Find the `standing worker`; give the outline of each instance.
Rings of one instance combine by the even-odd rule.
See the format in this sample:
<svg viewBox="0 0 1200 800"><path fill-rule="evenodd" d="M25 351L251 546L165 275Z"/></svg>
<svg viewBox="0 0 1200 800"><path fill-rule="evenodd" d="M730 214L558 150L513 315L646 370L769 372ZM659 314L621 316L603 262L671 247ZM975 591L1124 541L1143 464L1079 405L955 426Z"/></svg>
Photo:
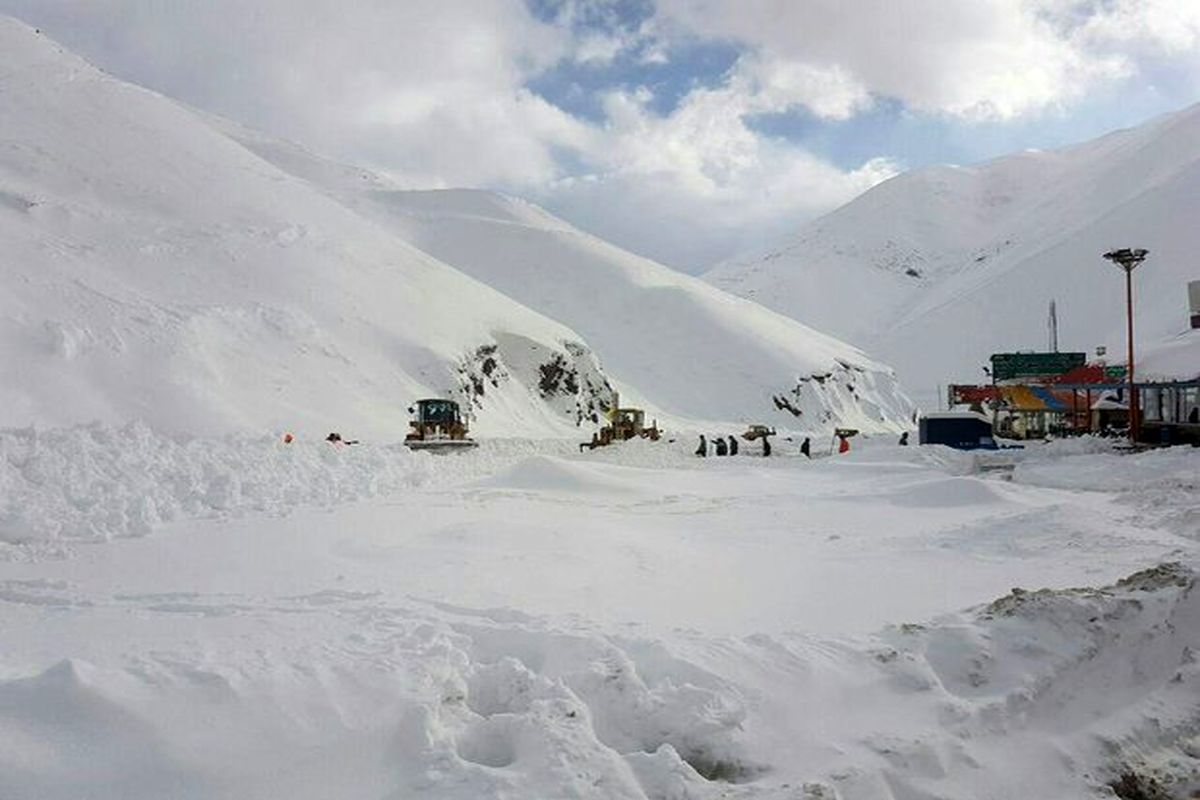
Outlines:
<svg viewBox="0 0 1200 800"><path fill-rule="evenodd" d="M800 452L806 457L811 459L811 443L809 437L805 437L800 447Z"/></svg>
<svg viewBox="0 0 1200 800"><path fill-rule="evenodd" d="M726 442L722 436L719 435L714 437L713 442L715 449L715 456L724 456L728 453Z"/></svg>
<svg viewBox="0 0 1200 800"><path fill-rule="evenodd" d="M771 447L769 442L769 438L766 434L761 437L762 443L762 453L763 457L769 457L771 454Z"/></svg>
<svg viewBox="0 0 1200 800"><path fill-rule="evenodd" d="M695 453L699 457L707 457L707 441L705 436L702 433L699 438L699 445Z"/></svg>
<svg viewBox="0 0 1200 800"><path fill-rule="evenodd" d="M738 455L738 443L735 436L729 434L728 439L729 455L734 456Z"/></svg>

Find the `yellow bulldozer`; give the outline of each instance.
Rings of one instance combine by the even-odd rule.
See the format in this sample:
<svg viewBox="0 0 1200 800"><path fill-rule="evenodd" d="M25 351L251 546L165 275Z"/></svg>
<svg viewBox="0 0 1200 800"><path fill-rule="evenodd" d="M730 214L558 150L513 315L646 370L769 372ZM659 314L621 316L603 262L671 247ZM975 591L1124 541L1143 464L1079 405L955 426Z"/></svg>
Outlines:
<svg viewBox="0 0 1200 800"><path fill-rule="evenodd" d="M613 406L607 414L608 423L593 435L591 441L580 444L580 451L608 445L618 441L625 441L636 438L641 438L658 441L662 434L655 421L647 428L644 423L645 415L644 410L637 408L619 408L619 396L614 393Z"/></svg>

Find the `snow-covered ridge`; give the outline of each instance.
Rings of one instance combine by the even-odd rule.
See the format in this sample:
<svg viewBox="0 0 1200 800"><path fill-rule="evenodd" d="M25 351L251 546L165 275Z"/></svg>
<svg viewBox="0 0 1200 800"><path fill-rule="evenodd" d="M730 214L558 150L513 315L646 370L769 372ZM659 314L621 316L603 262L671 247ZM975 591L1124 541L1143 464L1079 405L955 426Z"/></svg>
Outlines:
<svg viewBox="0 0 1200 800"><path fill-rule="evenodd" d="M1186 281L1197 278L1194 255L1200 244L1200 228L1190 223L1200 208L1200 105L1092 141L1055 151L1021 153L970 167L934 167L903 174L878 186L843 207L807 225L786 240L719 265L705 276L711 282L865 347L896 366L903 381L928 396L937 383L975 380L991 352L1045 348L1047 303L1057 300L1061 348L1089 352L1102 343L1113 353L1122 352L1124 287L1119 272L1100 256L1113 247L1147 247L1152 255L1136 273L1137 337L1145 345L1186 329Z"/></svg>

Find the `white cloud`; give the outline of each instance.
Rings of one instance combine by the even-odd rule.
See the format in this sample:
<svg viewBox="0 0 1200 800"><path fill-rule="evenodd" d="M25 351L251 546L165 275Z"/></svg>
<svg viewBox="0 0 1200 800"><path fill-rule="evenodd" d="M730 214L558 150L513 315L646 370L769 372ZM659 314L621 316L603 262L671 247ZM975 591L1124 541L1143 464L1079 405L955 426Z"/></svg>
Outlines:
<svg viewBox="0 0 1200 800"><path fill-rule="evenodd" d="M1200 4L1189 0L1112 0L1097 6L1077 30L1076 37L1086 45L1099 48L1120 45L1130 46L1144 54L1152 52L1171 54L1193 52L1200 44ZM1061 8L1050 7L1060 17L1070 12Z"/></svg>
<svg viewBox="0 0 1200 800"><path fill-rule="evenodd" d="M884 158L873 159L854 170L845 171L795 145L761 136L746 125L749 114L791 107L793 100L781 101L772 95L773 88L739 76L723 88L694 90L666 117L651 112L649 90L610 93L604 102L608 123L596 149L588 154L594 173L565 179L538 191L540 197L584 226L670 264L693 271L771 237L849 199L897 172L897 166Z"/></svg>
<svg viewBox="0 0 1200 800"><path fill-rule="evenodd" d="M627 18L614 0L561 0L551 21L537 18L523 0L405 0L401 2L347 3L336 0L174 0L169 3L117 0L0 0L0 9L21 16L120 76L346 161L384 169L410 185L492 187L532 195L587 227L680 266L698 267L849 199L898 169L885 157L843 170L794 143L765 136L750 123L755 116L803 109L822 122L846 121L889 96L911 111L989 120L1014 119L1071 102L1099 84L1136 74L1143 63L1170 58L1200 67L1200 2L1167 0L659 0L650 19ZM687 70L686 47L698 43L732 43L741 53L727 73L687 93L669 112L659 111L649 88L624 85L602 91L602 121L582 119L529 89L531 80L559 65L594 71L616 64Z"/></svg>
<svg viewBox="0 0 1200 800"><path fill-rule="evenodd" d="M837 70L846 84L856 84L869 93L898 99L913 111L946 113L974 119L1009 119L1076 100L1096 84L1132 75L1137 67L1128 49L1116 46L1115 30L1132 41L1167 43L1184 49L1194 43L1199 4L1177 0L1121 0L1095 4L1072 0L974 0L967 2L928 0L745 0L735 3L712 0L658 0L659 28L676 36L735 41L780 68ZM819 112L822 95L811 95L811 87L799 87L795 99Z"/></svg>
<svg viewBox="0 0 1200 800"><path fill-rule="evenodd" d="M136 0L0 0L0 13L9 8L118 75L341 159L372 162L418 183L484 185L518 180L545 181L559 176L554 148L577 147L586 127L524 88L529 79L570 54L575 43L568 32L535 19L521 0L407 0L400 2L346 4L337 0L179 0L152 4Z"/></svg>

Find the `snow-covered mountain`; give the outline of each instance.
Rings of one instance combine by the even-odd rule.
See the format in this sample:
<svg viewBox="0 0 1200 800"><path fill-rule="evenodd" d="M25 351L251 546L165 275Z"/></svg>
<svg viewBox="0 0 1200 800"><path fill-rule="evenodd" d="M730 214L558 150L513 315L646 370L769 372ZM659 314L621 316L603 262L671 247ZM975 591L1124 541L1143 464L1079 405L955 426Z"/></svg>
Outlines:
<svg viewBox="0 0 1200 800"><path fill-rule="evenodd" d="M160 96L108 77L14 20L0 20L0 143L0 286L0 351L7 375L0 389L0 423L17 424L139 419L175 430L347 429L362 433L403 430L412 398L462 390L489 370L489 402L479 409L483 428L554 429L588 404L587 380L603 388L604 379L578 335L418 251L306 183L270 165L201 120L196 114ZM542 365L562 362L584 373L576 390L545 397L538 385Z"/></svg>
<svg viewBox="0 0 1200 800"><path fill-rule="evenodd" d="M984 380L981 368L992 352L1046 348L1048 302L1057 300L1061 349L1090 351L1100 344L1124 353L1124 284L1121 273L1100 256L1113 247L1148 247L1151 256L1135 274L1137 340L1152 343L1187 327L1185 281L1199 277L1200 224L1200 105L1087 143L1056 151L1022 153L971 167L940 166L908 173L881 184L845 206L809 224L784 242L717 266L704 277L715 285L755 300L865 348L894 364L906 386L928 398L938 382Z"/></svg>
<svg viewBox="0 0 1200 800"><path fill-rule="evenodd" d="M580 233L535 207L479 192L404 193L372 173L331 163L107 76L17 21L0 18L0 287L0 355L9 375L0 387L0 425L144 420L158 427L194 431L289 429L397 434L406 426L406 407L415 396L455 394L471 403L480 433L563 433L612 398L604 364L623 393L672 419L797 421L787 405L806 413L795 427L823 427L836 422L886 429L902 422L909 410L886 367L843 343Z"/></svg>
<svg viewBox="0 0 1200 800"><path fill-rule="evenodd" d="M793 320L583 232L532 203L519 199L479 190L404 191L379 176L324 160L290 143L274 139L225 120L209 121L268 161L324 189L348 207L392 231L424 251L580 333L600 355L606 372L628 402L645 406L661 419L673 423L765 420L803 429L820 429L842 423L871 430L903 423L911 413L911 402L900 393L890 370L856 349Z"/></svg>

